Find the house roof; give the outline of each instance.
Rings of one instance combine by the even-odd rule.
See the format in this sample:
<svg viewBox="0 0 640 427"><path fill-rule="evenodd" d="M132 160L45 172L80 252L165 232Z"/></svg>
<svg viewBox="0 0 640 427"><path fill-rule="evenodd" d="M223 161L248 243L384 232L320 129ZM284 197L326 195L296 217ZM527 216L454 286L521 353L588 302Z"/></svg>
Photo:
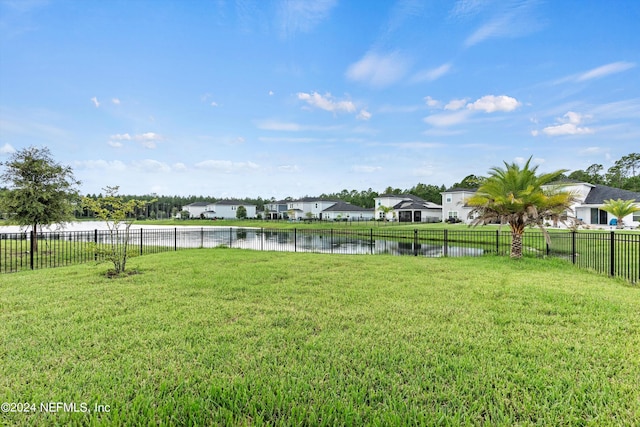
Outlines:
<svg viewBox="0 0 640 427"><path fill-rule="evenodd" d="M312 197L304 197L291 202L294 202L292 203L299 202L332 202L336 203L338 201L324 198Z"/></svg>
<svg viewBox="0 0 640 427"><path fill-rule="evenodd" d="M441 209L441 206L431 202L424 201L418 202L414 201L404 200L394 206L394 210L413 210L436 209Z"/></svg>
<svg viewBox="0 0 640 427"><path fill-rule="evenodd" d="M255 205L243 202L244 201L236 200L221 200L210 204L217 205L218 205L239 206L241 205L244 206L255 206Z"/></svg>
<svg viewBox="0 0 640 427"><path fill-rule="evenodd" d="M393 198L406 199L411 200L417 202L424 202L424 200L419 197L412 194L389 194L391 193L387 194L379 195L378 198Z"/></svg>
<svg viewBox="0 0 640 427"><path fill-rule="evenodd" d="M606 200L614 199L615 200L619 199L628 200L632 199L640 203L640 193L627 190L610 187L602 185L594 185L585 199L584 204L597 205L604 204Z"/></svg>
<svg viewBox="0 0 640 427"><path fill-rule="evenodd" d="M348 211L355 212L373 212L373 208L366 208L354 205L347 202L342 201L338 201L338 202L330 207L323 210L323 212L350 212Z"/></svg>
<svg viewBox="0 0 640 427"><path fill-rule="evenodd" d="M478 190L474 189L473 189L458 187L453 187L444 191L443 193L463 192L467 192L474 193Z"/></svg>
<svg viewBox="0 0 640 427"><path fill-rule="evenodd" d="M187 205L184 206L187 207L185 206L197 207L204 207L212 203L210 202L194 202Z"/></svg>

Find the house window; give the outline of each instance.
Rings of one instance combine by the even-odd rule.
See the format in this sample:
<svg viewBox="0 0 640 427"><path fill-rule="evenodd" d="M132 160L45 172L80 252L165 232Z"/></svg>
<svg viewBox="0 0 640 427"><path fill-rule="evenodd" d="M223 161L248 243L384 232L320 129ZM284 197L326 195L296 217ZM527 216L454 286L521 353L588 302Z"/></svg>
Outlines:
<svg viewBox="0 0 640 427"><path fill-rule="evenodd" d="M636 222L640 222L640 211L638 211L633 213L632 221Z"/></svg>
<svg viewBox="0 0 640 427"><path fill-rule="evenodd" d="M607 212L599 209L597 208L591 208L591 213L590 224L597 225L607 225L608 223L607 218L608 220Z"/></svg>
<svg viewBox="0 0 640 427"><path fill-rule="evenodd" d="M448 213L448 217L451 218L458 218L458 211L449 211Z"/></svg>
<svg viewBox="0 0 640 427"><path fill-rule="evenodd" d="M446 195L446 203L451 203L452 201L452 195Z"/></svg>

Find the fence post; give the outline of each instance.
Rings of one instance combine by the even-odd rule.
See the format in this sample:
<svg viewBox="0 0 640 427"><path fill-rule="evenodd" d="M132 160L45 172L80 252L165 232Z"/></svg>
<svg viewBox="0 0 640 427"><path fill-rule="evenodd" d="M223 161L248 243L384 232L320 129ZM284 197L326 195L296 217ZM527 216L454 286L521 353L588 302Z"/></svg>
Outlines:
<svg viewBox="0 0 640 427"><path fill-rule="evenodd" d="M297 252L297 230L298 229L294 228L294 252Z"/></svg>
<svg viewBox="0 0 640 427"><path fill-rule="evenodd" d="M373 256L374 251L374 247L373 232L373 228L371 228L370 231L370 241L371 253Z"/></svg>
<svg viewBox="0 0 640 427"><path fill-rule="evenodd" d="M140 254L142 257L143 253L143 230L144 229L140 228ZM128 231L127 229L127 233L128 235Z"/></svg>
<svg viewBox="0 0 640 427"><path fill-rule="evenodd" d="M261 247L261 251L265 250L264 249L264 228L261 228L260 231L261 239L260 237Z"/></svg>
<svg viewBox="0 0 640 427"><path fill-rule="evenodd" d="M418 254L418 246L417 248L418 242L418 230L416 229L414 229L414 246L413 244L414 250L414 256L417 256Z"/></svg>
<svg viewBox="0 0 640 427"><path fill-rule="evenodd" d="M443 244L443 256L448 256L448 230L446 229L444 229Z"/></svg>
<svg viewBox="0 0 640 427"><path fill-rule="evenodd" d="M36 231L32 229L31 231L30 248L30 269L33 270L34 268L34 259L35 239L37 236Z"/></svg>
<svg viewBox="0 0 640 427"><path fill-rule="evenodd" d="M496 255L500 255L499 242L499 231L500 230L496 229Z"/></svg>
<svg viewBox="0 0 640 427"><path fill-rule="evenodd" d="M233 229L234 228L230 227L229 232L229 248L233 247L232 246L233 237L232 236Z"/></svg>
<svg viewBox="0 0 640 427"><path fill-rule="evenodd" d="M615 274L615 232L611 230L610 235L610 275L613 277Z"/></svg>
<svg viewBox="0 0 640 427"><path fill-rule="evenodd" d="M201 241L200 248L203 248L204 246L204 232L203 227L201 227L200 234L200 239Z"/></svg>
<svg viewBox="0 0 640 427"><path fill-rule="evenodd" d="M174 227L174 251L177 251L177 227Z"/></svg>
<svg viewBox="0 0 640 427"><path fill-rule="evenodd" d="M572 231L572 263L575 264L576 264L576 230Z"/></svg>
<svg viewBox="0 0 640 427"><path fill-rule="evenodd" d="M94 229L94 242L95 246L94 255L94 261L96 261L97 263L98 257L98 250L97 246L98 242L98 230L96 229Z"/></svg>
<svg viewBox="0 0 640 427"><path fill-rule="evenodd" d="M330 252L333 253L333 228L331 228L330 231Z"/></svg>

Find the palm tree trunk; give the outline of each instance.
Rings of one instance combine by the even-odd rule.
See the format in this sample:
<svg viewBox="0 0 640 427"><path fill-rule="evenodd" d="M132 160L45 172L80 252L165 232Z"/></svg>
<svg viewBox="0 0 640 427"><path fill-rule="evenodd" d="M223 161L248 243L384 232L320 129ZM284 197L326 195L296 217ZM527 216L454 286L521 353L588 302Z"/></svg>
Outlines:
<svg viewBox="0 0 640 427"><path fill-rule="evenodd" d="M518 259L522 257L522 233L520 233L516 231L512 231L512 241L510 257L513 258L518 258Z"/></svg>

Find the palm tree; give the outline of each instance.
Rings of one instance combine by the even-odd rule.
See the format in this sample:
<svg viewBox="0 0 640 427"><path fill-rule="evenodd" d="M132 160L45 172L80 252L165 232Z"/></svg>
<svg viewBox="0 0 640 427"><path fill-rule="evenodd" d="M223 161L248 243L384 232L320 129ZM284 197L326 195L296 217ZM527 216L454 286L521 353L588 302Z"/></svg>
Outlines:
<svg viewBox="0 0 640 427"><path fill-rule="evenodd" d="M640 211L640 207L636 205L634 199L628 200L617 199L617 200L610 199L605 201L605 203L601 209L613 215L617 218L617 229L622 229L624 225L623 220L624 217L638 211Z"/></svg>
<svg viewBox="0 0 640 427"><path fill-rule="evenodd" d="M576 197L570 192L562 191L560 187L545 188L567 170L559 170L551 173L536 175L538 166L530 167L531 156L521 169L516 163L509 164L504 161L505 168L494 167L487 178L474 195L466 200L466 205L474 207L469 216L474 219L470 225L474 226L490 223L508 223L511 229L512 241L510 257L515 258L522 258L522 237L526 226L540 226L549 244L549 237L543 225L545 219L565 221L568 217L567 213Z"/></svg>

